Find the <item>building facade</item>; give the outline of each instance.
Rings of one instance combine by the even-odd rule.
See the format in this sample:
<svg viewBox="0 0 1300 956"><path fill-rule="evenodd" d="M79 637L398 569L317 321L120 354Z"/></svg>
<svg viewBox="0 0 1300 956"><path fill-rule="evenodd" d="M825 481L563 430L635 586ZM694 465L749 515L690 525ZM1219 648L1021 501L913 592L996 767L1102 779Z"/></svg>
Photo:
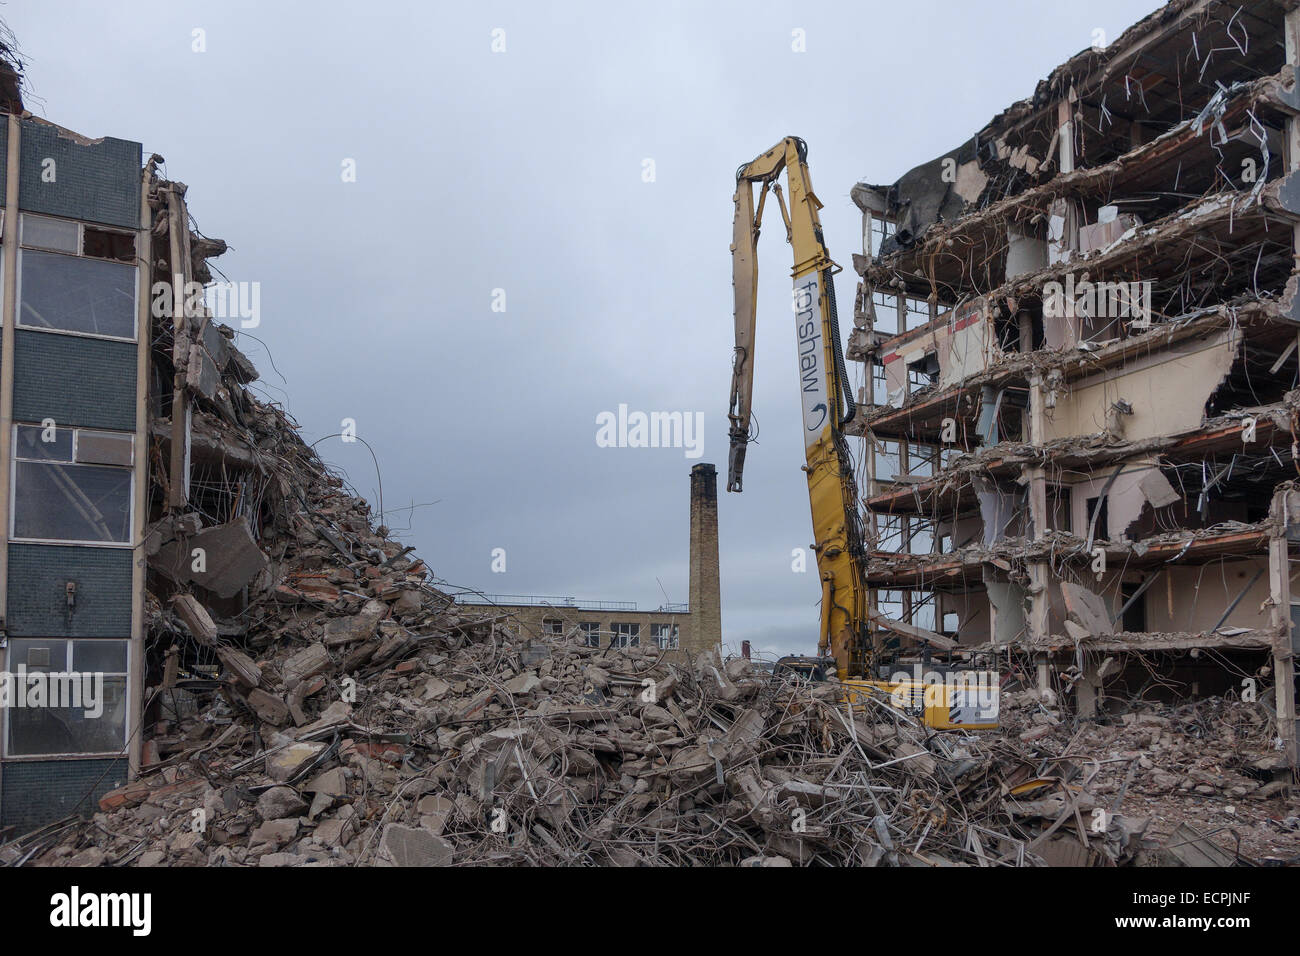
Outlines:
<svg viewBox="0 0 1300 956"><path fill-rule="evenodd" d="M491 609L515 621L524 633L540 637L576 640L590 647L648 647L674 653L700 650L692 629L688 605L666 605L651 611L638 610L635 602L578 600L574 598L515 595L464 595L459 600L461 604L476 608Z"/></svg>
<svg viewBox="0 0 1300 956"><path fill-rule="evenodd" d="M6 676L5 705L0 711L0 829L22 830L65 815L92 811L100 794L124 782L139 752L131 747L132 728L138 728L145 572L137 558L145 516L145 396L149 339L147 271L138 266L149 257L148 211L142 200L141 144L110 138L90 140L31 116L9 114L0 121L1 193L4 198L0 286L3 296L3 334L0 343L0 506L5 514L0 524L0 618L4 621L0 668Z"/></svg>

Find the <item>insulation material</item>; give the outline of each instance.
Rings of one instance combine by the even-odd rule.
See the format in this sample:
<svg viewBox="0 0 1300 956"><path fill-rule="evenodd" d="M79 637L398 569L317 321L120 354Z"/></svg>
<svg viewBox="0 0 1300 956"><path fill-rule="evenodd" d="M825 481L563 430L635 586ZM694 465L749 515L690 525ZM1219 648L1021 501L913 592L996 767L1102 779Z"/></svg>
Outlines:
<svg viewBox="0 0 1300 956"><path fill-rule="evenodd" d="M980 477L975 479L975 487L980 506L983 528L982 544L986 547L990 546L1005 537L1007 528L1016 514L1016 496L1000 491L990 480Z"/></svg>
<svg viewBox="0 0 1300 956"><path fill-rule="evenodd" d="M1108 409L1119 399L1127 400L1134 410L1124 425L1127 440L1140 440L1189 430L1200 426L1209 397L1228 374L1238 354L1241 333L1230 329L1196 341L1177 344L1152 356L1136 358L1129 366L1076 382L1069 391L1058 398L1055 410L1044 418L1044 441L1092 435L1105 431Z"/></svg>
<svg viewBox="0 0 1300 956"><path fill-rule="evenodd" d="M1068 262L1072 257L1076 237L1067 234L1068 217L1067 212L1068 208L1064 200L1053 200L1048 221L1048 254L1049 264Z"/></svg>

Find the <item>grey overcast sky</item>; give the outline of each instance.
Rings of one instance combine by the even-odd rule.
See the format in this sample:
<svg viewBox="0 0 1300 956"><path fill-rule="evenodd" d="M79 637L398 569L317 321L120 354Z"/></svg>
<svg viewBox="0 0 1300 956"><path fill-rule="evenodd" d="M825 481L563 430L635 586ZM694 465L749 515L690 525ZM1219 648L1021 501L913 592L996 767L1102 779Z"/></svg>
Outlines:
<svg viewBox="0 0 1300 956"><path fill-rule="evenodd" d="M636 601L642 609L687 600L688 472L695 460L715 463L725 484L732 316L729 250L735 169L790 133L805 138L831 255L846 268L836 287L843 315L850 315L861 219L848 194L855 181L885 182L959 144L1102 30L1107 41L1157 6L1155 0L827 2L608 3L96 2L13 0L0 6L27 60L28 109L85 135L133 139L166 158L166 175L190 184L189 207L204 234L224 238L233 248L216 263L230 280L261 283L261 325L238 342L261 369L260 393L287 406L309 442L335 433L349 417L379 458L387 510L438 502L388 517L445 582L489 592ZM747 456L746 492L719 500L724 641L776 653L814 651L819 591L815 571L793 573L790 552L811 540L788 305L790 252L775 214L763 233L754 408L762 434ZM704 414L703 457L691 460L683 449L597 448L596 416L619 408ZM329 439L318 447L373 504L378 481L366 447ZM505 549L506 572L491 571L494 548ZM493 289L505 290L506 312L492 311ZM342 182L344 160L355 160L356 182ZM793 30L804 30L806 53L792 50ZM495 29L504 30L505 52L491 51ZM643 182L644 159L654 160L654 182Z"/></svg>

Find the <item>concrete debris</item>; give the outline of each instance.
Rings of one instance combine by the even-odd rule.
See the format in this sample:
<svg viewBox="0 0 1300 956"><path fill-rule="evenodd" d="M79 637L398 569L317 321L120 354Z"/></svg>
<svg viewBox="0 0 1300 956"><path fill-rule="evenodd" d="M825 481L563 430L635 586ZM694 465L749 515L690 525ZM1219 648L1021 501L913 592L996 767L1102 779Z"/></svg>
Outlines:
<svg viewBox="0 0 1300 956"><path fill-rule="evenodd" d="M838 701L836 685L775 680L741 660L700 657L690 665L669 663L654 649L601 650L561 638L541 642L495 621L466 621L456 607L431 596L409 644L382 664L343 666L355 657L342 645L316 674L320 687L304 699L307 724L276 728L242 703L240 678L232 670L172 732L181 746L137 781L104 796L92 822L58 831L30 862L117 865L746 865L1115 865L1151 860L1183 818L1208 823L1185 806L1189 796L1231 826L1266 830L1278 797L1260 783L1270 759L1268 712L1257 705L1224 705L1222 710L1143 711L1076 731L1064 714L1030 692L1003 694L1004 737L935 733L882 700L868 699L852 714ZM268 645L258 660L267 695L286 694L290 661L302 654L288 640ZM1267 831L1242 842L1262 857L1271 852ZM207 810L203 833L191 833L192 810ZM356 681L357 708L340 698L349 678ZM1182 801L1177 819L1158 800L1170 794ZM1112 754L1100 763L1073 754Z"/></svg>
<svg viewBox="0 0 1300 956"><path fill-rule="evenodd" d="M1141 705L1108 712L1097 720L1076 724L1056 703L1044 703L1036 692L1006 692L1001 698L1003 727L1009 735L1035 734L1034 744L1046 751L1061 748L1077 755L1077 779L1091 806L1103 808L1115 827L1134 828L1136 820L1144 820L1140 835L1123 837L1134 845L1133 862L1138 865L1295 865L1300 859L1295 832L1285 822L1300 812L1300 798L1292 791L1284 753L1277 749L1276 723L1269 702L1210 698L1178 705Z"/></svg>

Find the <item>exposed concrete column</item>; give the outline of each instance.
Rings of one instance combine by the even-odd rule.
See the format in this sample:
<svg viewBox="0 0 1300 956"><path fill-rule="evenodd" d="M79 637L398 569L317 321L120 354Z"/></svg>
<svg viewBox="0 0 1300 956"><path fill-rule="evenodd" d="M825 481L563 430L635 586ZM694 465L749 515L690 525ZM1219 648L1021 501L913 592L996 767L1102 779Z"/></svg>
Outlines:
<svg viewBox="0 0 1300 956"><path fill-rule="evenodd" d="M1027 570L1030 580L1030 613L1025 621L1030 641L1045 639L1049 631L1049 570L1046 562L1036 561L1028 564ZM1047 513L1045 470L1041 465L1023 469L1028 487L1029 507L1035 541L1046 537ZM1035 374L1031 379L1029 398L1029 442L1035 446L1043 445L1044 399L1041 377ZM1038 691L1045 696L1050 689L1050 668L1046 655L1038 655Z"/></svg>
<svg viewBox="0 0 1300 956"><path fill-rule="evenodd" d="M149 194L154 174L154 163L152 158L141 171L140 218L136 241L138 277L136 403L136 433L134 445L134 523L132 538L137 558L132 563L132 581L130 671L128 682L128 772L134 780L140 768L144 735L140 728L144 719L145 645L145 611L146 563L143 559L143 538L148 514L149 492L149 413L148 402L152 324L151 284L153 253L151 226L153 217Z"/></svg>
<svg viewBox="0 0 1300 956"><path fill-rule="evenodd" d="M172 298L172 311L174 335L173 360L175 369L171 415L171 443L170 450L168 511L180 513L186 509L188 502L187 448L189 427L188 414L188 400L185 389L190 340L186 295L191 270L187 251L189 220L183 197L185 186L171 183L166 192L169 222L169 246L173 285Z"/></svg>
<svg viewBox="0 0 1300 956"><path fill-rule="evenodd" d="M1294 771L1297 765L1297 741L1294 658L1294 637L1292 633L1289 545L1290 529L1300 523L1300 514L1295 512L1300 502L1300 494L1279 489L1274 495L1271 507L1272 525L1269 542L1270 615L1273 632L1273 645L1272 649L1276 712L1279 731L1289 764Z"/></svg>
<svg viewBox="0 0 1300 956"><path fill-rule="evenodd" d="M701 463L692 467L690 475L690 561L689 594L691 629L690 645L693 652L704 652L721 643L721 624L716 471L714 464Z"/></svg>

